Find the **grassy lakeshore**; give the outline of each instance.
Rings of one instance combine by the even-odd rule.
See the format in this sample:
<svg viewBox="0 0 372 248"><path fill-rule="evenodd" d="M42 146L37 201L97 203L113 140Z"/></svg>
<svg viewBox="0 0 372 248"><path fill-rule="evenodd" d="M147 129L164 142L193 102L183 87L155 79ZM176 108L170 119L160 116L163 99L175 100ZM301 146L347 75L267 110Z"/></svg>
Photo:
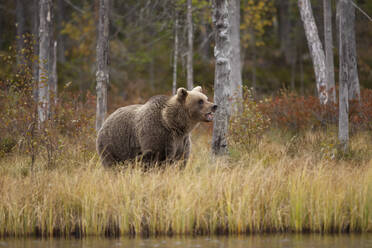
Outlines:
<svg viewBox="0 0 372 248"><path fill-rule="evenodd" d="M93 149L93 137L89 138L90 147L66 142L56 168L52 169L43 168L43 161L38 159L33 173L29 168L29 159L15 153L0 159L0 236L53 235L142 235L171 234L240 234L254 232L372 232L372 142L370 133L360 133L351 138L351 153L341 157L334 152L334 139L321 132L308 132L300 136L290 136L275 130L265 134L259 144L250 151L240 150L236 147L231 147L231 157L212 160L210 156L210 134L203 134L205 127L198 127L193 136L193 150L191 159L184 170L172 167L144 172L135 165L127 169L122 167L111 170L102 168Z"/></svg>

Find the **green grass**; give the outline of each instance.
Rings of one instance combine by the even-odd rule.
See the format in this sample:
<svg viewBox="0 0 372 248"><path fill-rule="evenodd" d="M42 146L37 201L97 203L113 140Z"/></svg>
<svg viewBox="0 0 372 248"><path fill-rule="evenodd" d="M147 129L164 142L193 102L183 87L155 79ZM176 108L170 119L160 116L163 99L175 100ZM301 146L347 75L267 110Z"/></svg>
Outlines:
<svg viewBox="0 0 372 248"><path fill-rule="evenodd" d="M169 165L166 169L155 169L144 173L137 164L127 168L120 166L115 169L104 169L99 163L92 146L69 145L67 140L55 169L45 169L43 159L38 158L33 173L29 168L29 159L15 152L0 159L0 236L55 235L150 235L173 234L240 234L254 232L368 232L372 230L372 144L370 133L361 133L351 138L351 153L344 155L337 154L335 139L320 132L310 132L294 137L283 134L276 130L267 133L256 147L249 151L243 150L236 146L231 148L231 156L222 158L210 158L210 134L203 134L205 127L199 127L194 136L192 156L184 171ZM94 140L90 138L91 145Z"/></svg>

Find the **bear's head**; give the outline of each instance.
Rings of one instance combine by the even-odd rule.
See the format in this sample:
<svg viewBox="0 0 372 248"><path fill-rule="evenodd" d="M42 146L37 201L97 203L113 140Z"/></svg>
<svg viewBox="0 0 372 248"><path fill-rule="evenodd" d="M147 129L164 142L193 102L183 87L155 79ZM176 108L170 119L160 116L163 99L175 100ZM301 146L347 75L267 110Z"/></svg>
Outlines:
<svg viewBox="0 0 372 248"><path fill-rule="evenodd" d="M208 101L208 97L202 93L202 87L198 86L189 91L184 88L179 88L176 95L177 99L185 108L188 112L191 119L197 122L210 122L213 120L214 114L217 109L217 105L213 103Z"/></svg>

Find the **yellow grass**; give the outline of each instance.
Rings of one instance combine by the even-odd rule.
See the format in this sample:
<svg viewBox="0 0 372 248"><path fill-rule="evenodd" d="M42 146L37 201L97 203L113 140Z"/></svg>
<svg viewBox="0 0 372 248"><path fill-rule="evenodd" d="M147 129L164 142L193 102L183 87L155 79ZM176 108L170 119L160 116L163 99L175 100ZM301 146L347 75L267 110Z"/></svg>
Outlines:
<svg viewBox="0 0 372 248"><path fill-rule="evenodd" d="M210 159L209 135L194 134L193 154L187 166L183 171L171 166L163 170L155 169L149 172L143 172L138 167L123 169L108 170L101 167L94 152L88 152L78 145L66 146L56 169L42 169L43 160L38 159L34 173L29 171L27 158L16 154L0 159L0 236L51 235L77 235L202 234L226 233L233 234L268 231L277 232L291 231L330 232L356 231L367 232L372 230L372 163L371 156L372 146L369 134L360 134L352 139L352 153L349 158L334 159L332 153L332 140L321 133L308 133L300 137L287 137L274 131L265 136L257 147L250 151L242 151L232 146L230 158Z"/></svg>

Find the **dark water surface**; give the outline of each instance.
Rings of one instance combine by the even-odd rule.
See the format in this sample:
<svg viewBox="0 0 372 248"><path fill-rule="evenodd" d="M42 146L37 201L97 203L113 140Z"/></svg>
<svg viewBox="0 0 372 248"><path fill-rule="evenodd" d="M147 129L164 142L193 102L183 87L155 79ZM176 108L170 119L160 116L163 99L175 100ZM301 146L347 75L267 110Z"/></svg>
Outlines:
<svg viewBox="0 0 372 248"><path fill-rule="evenodd" d="M279 248L295 247L308 248L357 248L372 247L372 234L367 234L333 235L318 235L308 234L304 235L290 234L282 234L280 235L259 235L224 237L226 236L208 237L193 237L153 238L146 239L136 238L120 238L116 239L102 238L68 239L0 239L0 247L29 248L33 247L44 248L49 247L58 248L62 247L103 248L137 247L146 248L175 248L179 247L196 248L262 248L266 247Z"/></svg>

